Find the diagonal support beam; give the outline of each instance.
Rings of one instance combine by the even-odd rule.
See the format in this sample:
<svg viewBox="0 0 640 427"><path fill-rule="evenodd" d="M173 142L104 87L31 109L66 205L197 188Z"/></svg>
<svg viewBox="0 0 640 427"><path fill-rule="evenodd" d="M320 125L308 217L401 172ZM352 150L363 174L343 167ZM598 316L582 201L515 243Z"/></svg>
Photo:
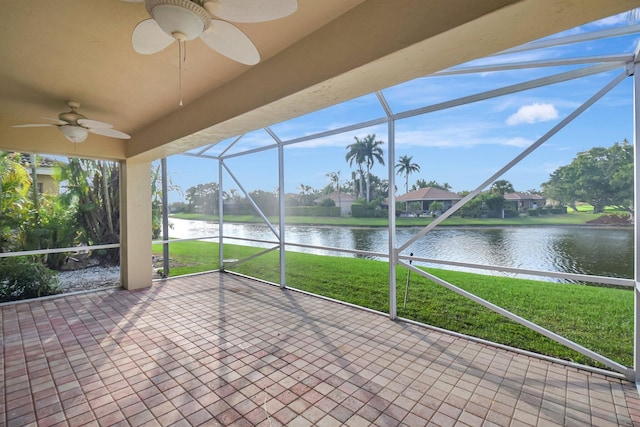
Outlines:
<svg viewBox="0 0 640 427"><path fill-rule="evenodd" d="M442 286L495 312L513 321L539 333L567 347L595 360L612 369L623 374L628 378L633 379L634 373L631 369L607 358L595 352L534 323L488 301L481 298L438 277L421 269L417 268L412 265L401 262L399 263L412 271Z"/></svg>
<svg viewBox="0 0 640 427"><path fill-rule="evenodd" d="M416 241L452 215L490 184L516 165L563 128L593 104L616 86L632 73L626 69L610 82L569 115L540 138L517 156L510 162L483 182L475 189L432 222L404 244L397 249L401 252L409 247Z"/></svg>
<svg viewBox="0 0 640 427"><path fill-rule="evenodd" d="M278 232L273 225L259 207L244 188L242 185L233 174L226 164L222 160L220 163L229 174L233 180L239 187L252 206L256 211L259 215L265 222L274 234L277 239L281 239Z"/></svg>

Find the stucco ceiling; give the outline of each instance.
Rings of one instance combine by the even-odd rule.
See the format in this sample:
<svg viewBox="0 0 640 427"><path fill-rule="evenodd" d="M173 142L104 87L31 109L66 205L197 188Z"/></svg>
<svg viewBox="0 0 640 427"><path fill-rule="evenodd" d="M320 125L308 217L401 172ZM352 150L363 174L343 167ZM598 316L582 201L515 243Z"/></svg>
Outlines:
<svg viewBox="0 0 640 427"><path fill-rule="evenodd" d="M187 58L182 75L183 107L179 109L178 49L176 44L155 55L139 55L131 48L131 33L139 21L148 18L144 5L117 0L4 1L0 21L0 149L115 159L151 160L207 144L262 127L551 34L640 6L640 0L337 0L299 0L296 14L272 22L237 25L254 41L262 57L261 63L249 67L225 58L196 40L187 43ZM67 99L81 102L81 112L90 118L114 124L116 128L132 135L132 140L120 140L92 135L82 144L72 144L53 128L15 129L11 125L43 122L42 117L55 117L66 108Z"/></svg>

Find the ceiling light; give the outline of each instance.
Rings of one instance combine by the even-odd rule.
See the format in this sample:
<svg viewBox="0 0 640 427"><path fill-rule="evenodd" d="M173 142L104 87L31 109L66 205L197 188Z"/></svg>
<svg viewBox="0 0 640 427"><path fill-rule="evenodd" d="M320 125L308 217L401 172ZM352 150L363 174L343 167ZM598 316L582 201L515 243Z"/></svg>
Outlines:
<svg viewBox="0 0 640 427"><path fill-rule="evenodd" d="M163 31L174 38L182 41L194 39L210 26L211 19L206 10L190 0L150 0L145 3L147 10Z"/></svg>
<svg viewBox="0 0 640 427"><path fill-rule="evenodd" d="M58 127L64 134L67 139L72 142L76 143L80 143L86 140L88 134L88 130L80 126L74 125L63 125Z"/></svg>

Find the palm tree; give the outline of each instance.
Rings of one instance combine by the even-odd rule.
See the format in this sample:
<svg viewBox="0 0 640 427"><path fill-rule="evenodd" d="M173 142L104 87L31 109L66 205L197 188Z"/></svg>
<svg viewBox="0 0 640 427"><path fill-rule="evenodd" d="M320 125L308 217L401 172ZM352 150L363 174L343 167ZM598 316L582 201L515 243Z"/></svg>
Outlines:
<svg viewBox="0 0 640 427"><path fill-rule="evenodd" d="M511 193L515 192L513 185L507 180L496 180L491 186L490 191L493 193L500 194L498 195L504 196L505 193Z"/></svg>
<svg viewBox="0 0 640 427"><path fill-rule="evenodd" d="M356 142L347 146L346 148L348 151L344 159L349 163L349 166L352 166L354 162L356 163L360 181L359 192L359 197L362 198L363 196L363 180L364 174L363 169L363 165L366 161L365 151L366 149L364 142L355 137Z"/></svg>
<svg viewBox="0 0 640 427"><path fill-rule="evenodd" d="M301 183L299 187L300 191L300 197L301 195L300 201L300 205L302 206L306 206L306 196L311 193L312 189L312 187ZM275 193L278 194L278 192Z"/></svg>
<svg viewBox="0 0 640 427"><path fill-rule="evenodd" d="M354 137L356 141L354 144L347 146L348 151L346 158L350 165L355 161L358 165L361 178L361 184L360 188L362 189L362 178L363 174L362 165L366 165L366 197L367 203L369 203L370 193L370 170L375 165L376 161L382 165L384 165L383 151L380 146L384 144L384 141L375 141L375 134L369 134L361 140L357 137Z"/></svg>
<svg viewBox="0 0 640 427"><path fill-rule="evenodd" d="M338 194L338 206L341 207L340 186L340 171L336 171L338 172L331 172L326 174L326 177L330 179L331 183L335 185L336 191Z"/></svg>
<svg viewBox="0 0 640 427"><path fill-rule="evenodd" d="M420 172L420 166L415 163L411 163L412 159L412 156L403 155L399 159L398 164L396 164L397 174L405 174L405 193L408 193L408 179L410 174L414 172Z"/></svg>

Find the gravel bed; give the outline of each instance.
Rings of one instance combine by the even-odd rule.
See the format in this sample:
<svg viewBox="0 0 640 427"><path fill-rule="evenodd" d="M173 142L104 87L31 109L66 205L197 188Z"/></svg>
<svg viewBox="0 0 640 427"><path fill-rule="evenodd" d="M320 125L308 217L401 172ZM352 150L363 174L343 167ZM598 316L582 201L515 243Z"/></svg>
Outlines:
<svg viewBox="0 0 640 427"><path fill-rule="evenodd" d="M79 270L57 272L61 292L66 293L87 290L92 290L106 288L116 287L120 286L120 270L119 266L97 266Z"/></svg>

